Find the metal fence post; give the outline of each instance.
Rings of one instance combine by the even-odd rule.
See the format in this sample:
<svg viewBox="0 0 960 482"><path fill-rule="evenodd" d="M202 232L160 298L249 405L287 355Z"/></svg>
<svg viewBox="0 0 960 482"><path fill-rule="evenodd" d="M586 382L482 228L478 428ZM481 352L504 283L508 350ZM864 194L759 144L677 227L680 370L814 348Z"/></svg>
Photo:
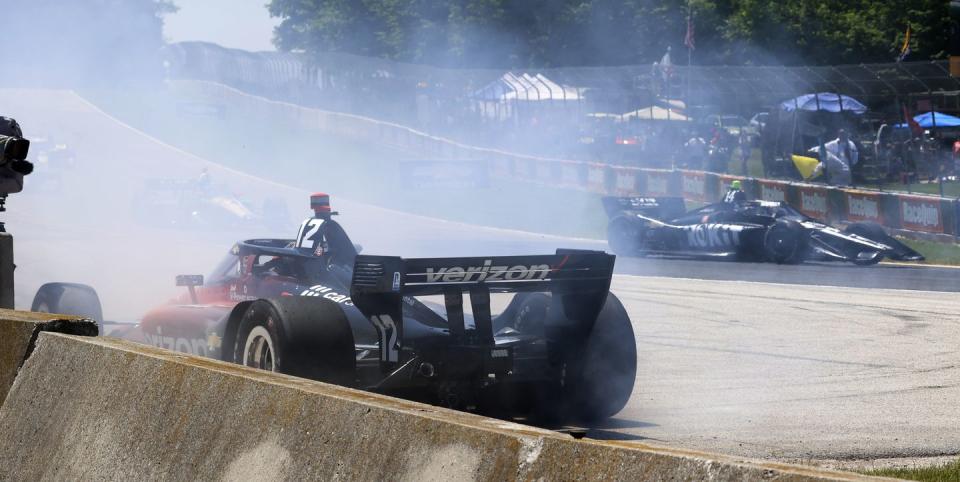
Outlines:
<svg viewBox="0 0 960 482"><path fill-rule="evenodd" d="M14 269L13 246L13 238L11 234L4 232L0 232L0 308L10 309L14 309Z"/></svg>

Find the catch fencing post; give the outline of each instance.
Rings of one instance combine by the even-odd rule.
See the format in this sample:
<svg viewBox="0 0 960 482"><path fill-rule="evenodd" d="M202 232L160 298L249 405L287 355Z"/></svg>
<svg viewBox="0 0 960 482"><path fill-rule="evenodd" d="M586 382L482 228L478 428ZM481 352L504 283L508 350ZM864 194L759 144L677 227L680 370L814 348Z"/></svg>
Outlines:
<svg viewBox="0 0 960 482"><path fill-rule="evenodd" d="M14 309L14 277L13 236L5 232L0 232L0 308L9 309Z"/></svg>

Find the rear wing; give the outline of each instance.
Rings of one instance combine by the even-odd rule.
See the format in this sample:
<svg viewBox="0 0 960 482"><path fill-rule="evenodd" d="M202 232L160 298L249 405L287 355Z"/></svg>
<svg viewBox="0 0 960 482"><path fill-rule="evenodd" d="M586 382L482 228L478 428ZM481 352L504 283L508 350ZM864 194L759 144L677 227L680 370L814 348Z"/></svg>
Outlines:
<svg viewBox="0 0 960 482"><path fill-rule="evenodd" d="M602 197L603 205L609 220L623 213L632 214L642 214L649 217L661 220L673 219L682 215L687 211L683 197Z"/></svg>
<svg viewBox="0 0 960 482"><path fill-rule="evenodd" d="M443 295L451 337L455 343L492 346L494 342L489 293L520 292L548 292L553 294L550 327L590 330L605 302L612 276L615 256L600 251L558 250L554 255L524 256L404 259L399 257L361 255L356 258L351 287L351 299L355 306L373 322L381 336L381 363L398 363L403 337L403 298L409 296ZM466 330L464 322L463 295L466 291L470 296L475 329Z"/></svg>

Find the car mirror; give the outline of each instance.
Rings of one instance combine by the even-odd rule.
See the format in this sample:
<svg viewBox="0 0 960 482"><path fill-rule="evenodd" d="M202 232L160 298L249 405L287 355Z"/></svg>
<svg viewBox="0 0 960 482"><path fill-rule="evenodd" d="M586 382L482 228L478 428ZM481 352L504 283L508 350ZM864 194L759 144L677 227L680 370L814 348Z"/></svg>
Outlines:
<svg viewBox="0 0 960 482"><path fill-rule="evenodd" d="M176 275L176 286L181 287L189 287L202 286L204 282L204 278L203 275Z"/></svg>

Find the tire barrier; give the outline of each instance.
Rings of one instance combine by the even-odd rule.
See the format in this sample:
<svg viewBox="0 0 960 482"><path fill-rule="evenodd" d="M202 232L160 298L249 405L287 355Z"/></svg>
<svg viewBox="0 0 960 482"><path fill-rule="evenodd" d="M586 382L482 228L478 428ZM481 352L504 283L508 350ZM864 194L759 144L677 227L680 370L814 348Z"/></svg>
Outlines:
<svg viewBox="0 0 960 482"><path fill-rule="evenodd" d="M273 116L274 122L292 124L301 128L318 130L360 142L376 143L429 159L486 160L492 177L529 182L604 195L678 196L699 204L719 201L732 181L739 179L749 198L788 202L809 216L832 222L863 221L876 222L892 229L935 235L960 236L958 217L958 200L914 194L873 191L767 179L756 179L702 171L641 168L595 162L546 158L466 145L400 125L354 115L303 107L254 96L227 86L207 81L178 80L169 82L172 89L182 95L201 99L205 103L218 106L224 111L252 117Z"/></svg>
<svg viewBox="0 0 960 482"><path fill-rule="evenodd" d="M25 362L0 412L0 480L567 480L671 480L762 481L871 480L861 475L787 464L773 463L632 442L578 440L560 433L201 358L119 340L41 333L32 356Z"/></svg>

